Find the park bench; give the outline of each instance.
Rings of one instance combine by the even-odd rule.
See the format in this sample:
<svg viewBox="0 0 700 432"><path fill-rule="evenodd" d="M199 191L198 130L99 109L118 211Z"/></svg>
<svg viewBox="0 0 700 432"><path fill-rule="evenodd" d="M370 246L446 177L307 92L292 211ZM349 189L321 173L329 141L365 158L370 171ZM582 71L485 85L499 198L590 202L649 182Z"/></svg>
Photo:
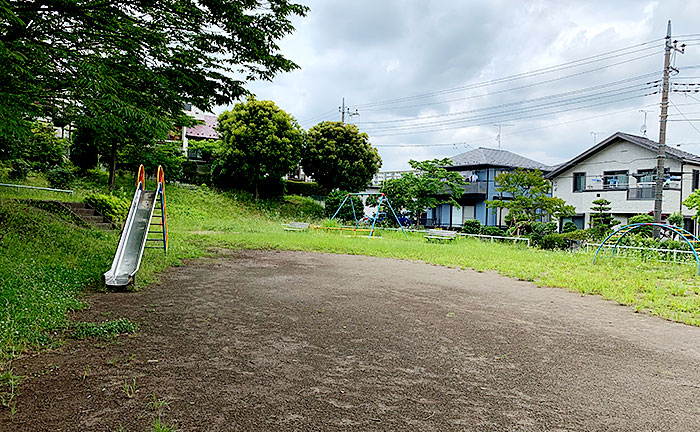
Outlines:
<svg viewBox="0 0 700 432"><path fill-rule="evenodd" d="M291 223L285 225L285 231L304 231L308 230L310 225L309 223L299 222L289 222Z"/></svg>
<svg viewBox="0 0 700 432"><path fill-rule="evenodd" d="M428 241L452 241L456 238L457 234L455 231L443 230L431 229L428 231L428 235L424 236Z"/></svg>

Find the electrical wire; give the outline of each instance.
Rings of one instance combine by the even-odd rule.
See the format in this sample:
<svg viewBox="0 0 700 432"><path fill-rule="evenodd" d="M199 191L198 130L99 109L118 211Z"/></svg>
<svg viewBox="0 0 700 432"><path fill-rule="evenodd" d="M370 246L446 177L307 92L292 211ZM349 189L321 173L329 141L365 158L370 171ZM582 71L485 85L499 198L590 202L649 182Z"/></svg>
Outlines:
<svg viewBox="0 0 700 432"><path fill-rule="evenodd" d="M481 108L450 113L391 120L375 121L357 122L358 125L368 125L418 121L435 118L450 117L466 114L516 105L522 105L534 102L559 98L611 87L659 75L655 72L627 79L571 91L513 102L507 103ZM660 82L661 80L646 82L647 85ZM634 86L622 88L625 89L630 88Z"/></svg>
<svg viewBox="0 0 700 432"><path fill-rule="evenodd" d="M658 39L618 49L553 66L551 66L531 71L468 85L405 97L379 101L356 105L356 108L367 108L380 105L394 104L398 102L404 102L422 98L431 97L484 87L520 79L528 78L548 73L552 73L571 68L619 57L619 55L611 55L622 52L626 52L621 55L628 55L654 48L656 46L651 46L641 49L629 51L630 49L652 44L660 41L664 39ZM632 59L630 61L648 57L648 55Z"/></svg>
<svg viewBox="0 0 700 432"><path fill-rule="evenodd" d="M586 106L569 108L565 110L553 111L546 111L552 108L558 108L563 106L572 105L634 93L647 90L645 89L637 89L621 92L590 95L584 98L581 97L552 104L542 104L524 109L518 109L505 111L489 114L479 115L452 120L448 120L426 124L397 126L381 128L364 131L376 137L376 132L383 132L403 130L417 130L426 129L418 133L423 133L441 130L446 130L451 129L431 129L434 127L440 126L455 125L452 129L463 127L473 121L481 121L488 120L491 124L495 121L510 121L560 113L578 109L583 109L627 100L634 98L643 97L657 92L641 94L635 95L631 97ZM521 115L534 112L538 114L526 116ZM513 115L517 117L510 117Z"/></svg>

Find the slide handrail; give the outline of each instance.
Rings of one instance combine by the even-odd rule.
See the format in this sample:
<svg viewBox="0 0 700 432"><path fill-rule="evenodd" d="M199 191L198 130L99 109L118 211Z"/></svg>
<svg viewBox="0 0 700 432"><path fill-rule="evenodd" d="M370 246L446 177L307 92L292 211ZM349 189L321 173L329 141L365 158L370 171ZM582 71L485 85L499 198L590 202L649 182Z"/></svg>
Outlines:
<svg viewBox="0 0 700 432"><path fill-rule="evenodd" d="M143 190L145 187L145 169L142 163L139 167L137 176L137 180L136 185L137 183L137 188Z"/></svg>
<svg viewBox="0 0 700 432"><path fill-rule="evenodd" d="M161 197L161 206L163 226L163 239L165 252L167 253L168 245L167 213L166 210L166 201L164 187L165 183L164 176L164 172L163 168L159 164L157 172L157 179L158 183L157 192Z"/></svg>

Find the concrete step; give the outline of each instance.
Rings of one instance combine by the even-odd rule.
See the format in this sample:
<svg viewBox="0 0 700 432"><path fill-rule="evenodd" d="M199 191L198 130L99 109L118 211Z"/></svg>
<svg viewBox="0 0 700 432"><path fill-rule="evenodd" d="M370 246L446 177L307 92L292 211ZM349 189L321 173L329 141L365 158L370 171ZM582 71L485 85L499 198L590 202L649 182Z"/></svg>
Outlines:
<svg viewBox="0 0 700 432"><path fill-rule="evenodd" d="M81 220L82 219L86 222L93 224L95 224L104 222L104 218L102 216L98 215L92 215L90 216L81 216Z"/></svg>
<svg viewBox="0 0 700 432"><path fill-rule="evenodd" d="M94 226L99 229L105 230L109 230L112 229L112 224L108 222L101 222L99 223L95 223Z"/></svg>
<svg viewBox="0 0 700 432"><path fill-rule="evenodd" d="M95 210L91 208L86 208L74 207L72 208L73 212L74 212L80 216L91 216L95 215Z"/></svg>

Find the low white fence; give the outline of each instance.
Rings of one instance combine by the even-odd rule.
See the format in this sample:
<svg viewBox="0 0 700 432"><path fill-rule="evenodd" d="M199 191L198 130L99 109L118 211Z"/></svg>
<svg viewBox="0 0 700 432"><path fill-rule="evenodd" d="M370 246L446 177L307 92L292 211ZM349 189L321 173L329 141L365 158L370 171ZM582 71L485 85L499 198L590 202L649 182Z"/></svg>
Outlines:
<svg viewBox="0 0 700 432"><path fill-rule="evenodd" d="M652 258L657 261L664 262L675 263L696 264L694 251L659 248L651 248L631 246L617 245L618 253L617 256L624 258L634 258L630 256L623 255L618 252L630 251L636 252L640 255L645 252L654 252L656 257L646 256L643 258ZM590 253L591 252L595 252L600 245L596 243L585 243L580 249ZM613 249L615 245L607 244L600 251Z"/></svg>
<svg viewBox="0 0 700 432"><path fill-rule="evenodd" d="M9 187L16 188L19 192L20 188L37 190L42 190L55 192L64 193L74 194L74 190L69 190L50 188L38 187L22 185L12 184L6 184L0 183L0 186L7 187Z"/></svg>
<svg viewBox="0 0 700 432"><path fill-rule="evenodd" d="M482 240L488 240L492 243L496 240L510 241L517 242L525 242L529 248L531 243L530 238L524 237L517 237L499 236L493 235L473 234L459 233L458 231L457 235L465 237L469 237L478 238ZM411 232L427 234L429 230L425 229L409 229L403 228L407 232ZM401 228L387 227L374 227L378 230L401 231ZM354 226L346 226L344 225L340 227L347 228L354 228Z"/></svg>

